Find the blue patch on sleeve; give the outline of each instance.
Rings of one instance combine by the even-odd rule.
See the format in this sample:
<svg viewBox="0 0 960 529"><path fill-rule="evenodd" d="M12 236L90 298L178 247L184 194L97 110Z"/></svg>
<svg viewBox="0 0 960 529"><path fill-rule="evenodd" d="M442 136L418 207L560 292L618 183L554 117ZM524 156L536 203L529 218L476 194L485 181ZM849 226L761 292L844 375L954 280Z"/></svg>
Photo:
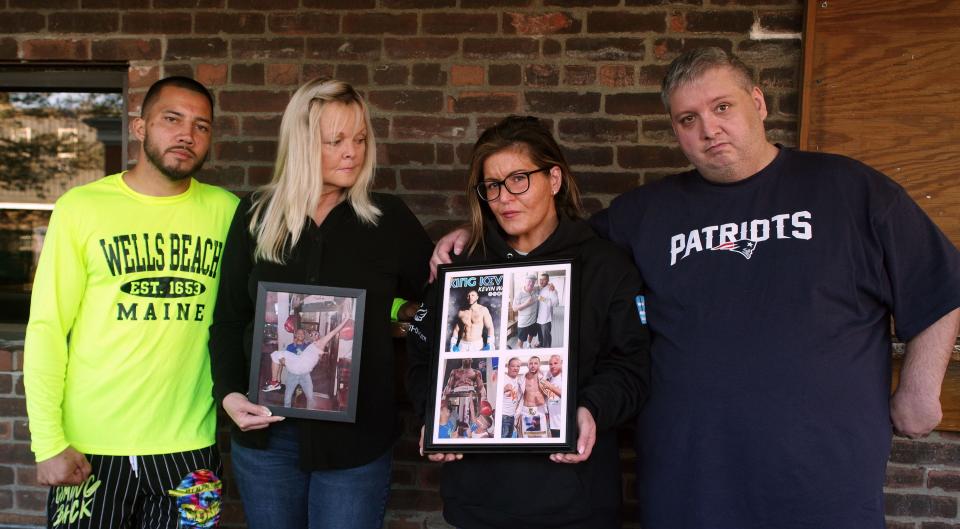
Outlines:
<svg viewBox="0 0 960 529"><path fill-rule="evenodd" d="M645 303L645 297L642 295L638 295L635 297L635 301L640 319L642 324L646 325L647 323Z"/></svg>

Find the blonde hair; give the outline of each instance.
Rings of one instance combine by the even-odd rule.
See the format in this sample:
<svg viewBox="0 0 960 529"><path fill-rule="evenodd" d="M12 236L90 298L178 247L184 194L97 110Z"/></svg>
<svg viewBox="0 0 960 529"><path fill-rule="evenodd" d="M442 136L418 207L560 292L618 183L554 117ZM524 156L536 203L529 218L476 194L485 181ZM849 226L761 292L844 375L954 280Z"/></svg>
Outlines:
<svg viewBox="0 0 960 529"><path fill-rule="evenodd" d="M250 232L256 239L255 259L284 264L286 252L295 247L303 231L305 219L316 211L323 190L322 163L321 112L326 103L338 103L359 106L366 129L366 144L364 160L356 181L346 194L346 199L361 221L376 226L382 213L371 201L370 193L376 161L376 144L367 106L360 95L347 83L326 78L318 78L307 82L294 93L284 112L281 123L277 157L272 180L254 192L251 210Z"/></svg>

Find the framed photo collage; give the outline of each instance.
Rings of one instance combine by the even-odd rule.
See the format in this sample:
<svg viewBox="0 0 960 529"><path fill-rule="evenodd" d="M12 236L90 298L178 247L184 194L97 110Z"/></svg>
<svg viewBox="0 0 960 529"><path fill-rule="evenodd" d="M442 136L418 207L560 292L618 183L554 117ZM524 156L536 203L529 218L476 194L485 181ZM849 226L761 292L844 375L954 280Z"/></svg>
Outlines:
<svg viewBox="0 0 960 529"><path fill-rule="evenodd" d="M574 279L572 261L555 260L492 266L444 266L439 270L440 300L438 306L437 349L431 371L431 387L428 400L424 445L425 452L475 452L479 451L552 452L572 451L576 439L575 412L575 363L570 360L571 323L576 321L571 299Z"/></svg>

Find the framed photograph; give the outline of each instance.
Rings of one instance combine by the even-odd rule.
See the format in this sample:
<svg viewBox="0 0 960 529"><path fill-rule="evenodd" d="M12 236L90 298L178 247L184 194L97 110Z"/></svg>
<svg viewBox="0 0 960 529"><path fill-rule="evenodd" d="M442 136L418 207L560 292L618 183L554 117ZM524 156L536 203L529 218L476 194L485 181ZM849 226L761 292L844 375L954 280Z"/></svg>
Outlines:
<svg viewBox="0 0 960 529"><path fill-rule="evenodd" d="M267 406L275 415L345 422L355 422L364 320L365 290L321 286L266 282L259 282L251 359L249 397L251 402Z"/></svg>
<svg viewBox="0 0 960 529"><path fill-rule="evenodd" d="M424 438L424 452L574 452L577 435L575 416L576 362L571 356L576 318L575 303L570 299L576 280L574 263L568 259L479 266L441 266L438 274L439 288L437 338L432 365Z"/></svg>

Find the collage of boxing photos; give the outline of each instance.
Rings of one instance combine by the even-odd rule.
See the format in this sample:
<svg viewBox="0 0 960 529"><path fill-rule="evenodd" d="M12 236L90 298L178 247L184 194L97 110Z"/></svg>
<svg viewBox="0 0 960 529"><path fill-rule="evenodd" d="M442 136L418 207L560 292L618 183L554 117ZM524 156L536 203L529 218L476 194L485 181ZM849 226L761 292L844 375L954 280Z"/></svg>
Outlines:
<svg viewBox="0 0 960 529"><path fill-rule="evenodd" d="M497 267L441 269L442 298L437 361L428 428L425 437L425 451L444 452L454 449L461 451L526 451L568 444L568 405L574 385L568 383L572 265L569 261L550 261Z"/></svg>

